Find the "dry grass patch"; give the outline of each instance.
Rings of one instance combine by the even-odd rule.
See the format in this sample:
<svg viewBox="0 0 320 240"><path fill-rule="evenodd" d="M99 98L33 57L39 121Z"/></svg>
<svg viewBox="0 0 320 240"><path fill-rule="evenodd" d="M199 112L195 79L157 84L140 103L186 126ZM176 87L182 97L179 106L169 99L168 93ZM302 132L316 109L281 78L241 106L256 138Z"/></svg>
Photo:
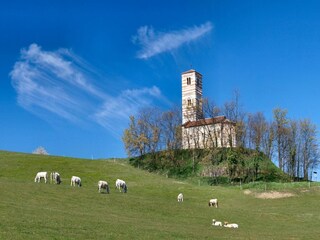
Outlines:
<svg viewBox="0 0 320 240"><path fill-rule="evenodd" d="M273 199L284 198L291 197L295 196L295 194L288 192L284 192L270 191L272 192L267 192L256 194L257 199L258 198L267 199Z"/></svg>
<svg viewBox="0 0 320 240"><path fill-rule="evenodd" d="M251 193L253 192L247 189L245 191L244 189L244 194L247 195L253 194Z"/></svg>
<svg viewBox="0 0 320 240"><path fill-rule="evenodd" d="M259 193L254 193L248 189L244 191L244 194L249 195L254 195L254 197L262 199L275 199L291 197L295 196L295 194L288 192L282 192L274 191Z"/></svg>

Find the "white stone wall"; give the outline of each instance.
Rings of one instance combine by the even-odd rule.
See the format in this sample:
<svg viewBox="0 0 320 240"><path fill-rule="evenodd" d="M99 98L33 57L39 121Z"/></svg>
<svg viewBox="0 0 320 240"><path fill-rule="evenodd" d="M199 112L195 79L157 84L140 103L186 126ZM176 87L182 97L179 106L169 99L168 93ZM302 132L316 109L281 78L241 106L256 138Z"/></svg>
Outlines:
<svg viewBox="0 0 320 240"><path fill-rule="evenodd" d="M197 127L182 128L183 140L183 148L186 149L201 148L201 149L205 148L218 147L236 147L235 128L234 124L230 123L218 123L216 124L199 126Z"/></svg>

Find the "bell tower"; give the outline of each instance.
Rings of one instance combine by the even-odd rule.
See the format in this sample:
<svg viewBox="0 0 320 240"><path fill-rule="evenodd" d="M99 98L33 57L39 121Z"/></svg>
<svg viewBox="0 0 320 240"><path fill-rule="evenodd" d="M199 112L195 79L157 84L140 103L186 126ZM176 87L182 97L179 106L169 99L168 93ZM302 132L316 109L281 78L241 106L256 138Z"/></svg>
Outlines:
<svg viewBox="0 0 320 240"><path fill-rule="evenodd" d="M195 121L203 118L202 105L202 75L194 70L192 69L190 70L182 73L181 78L182 76L182 124L183 124L189 121Z"/></svg>

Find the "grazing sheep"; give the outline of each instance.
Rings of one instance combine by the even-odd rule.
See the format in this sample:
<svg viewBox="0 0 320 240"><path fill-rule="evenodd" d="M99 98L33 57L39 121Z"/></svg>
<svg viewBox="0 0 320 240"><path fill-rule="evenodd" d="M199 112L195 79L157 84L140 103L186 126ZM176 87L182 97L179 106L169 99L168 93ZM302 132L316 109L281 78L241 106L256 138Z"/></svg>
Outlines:
<svg viewBox="0 0 320 240"><path fill-rule="evenodd" d="M215 206L217 209L218 205L218 199L210 199L208 205L210 206L208 207Z"/></svg>
<svg viewBox="0 0 320 240"><path fill-rule="evenodd" d="M222 222L221 221L217 221L214 219L212 219L212 226L222 226Z"/></svg>
<svg viewBox="0 0 320 240"><path fill-rule="evenodd" d="M117 179L116 182L116 188L119 189L120 192L122 192L122 189L124 193L127 193L127 187L126 182L120 179Z"/></svg>
<svg viewBox="0 0 320 240"><path fill-rule="evenodd" d="M234 223L231 223L231 224L227 222L224 222L224 227L231 228L238 228L239 227L238 224Z"/></svg>
<svg viewBox="0 0 320 240"><path fill-rule="evenodd" d="M50 183L60 184L62 182L61 179L60 174L57 172L51 172L50 177Z"/></svg>
<svg viewBox="0 0 320 240"><path fill-rule="evenodd" d="M98 183L98 187L99 193L101 193L101 189L105 189L107 194L108 192L109 194L109 187L107 182L105 181L100 180Z"/></svg>
<svg viewBox="0 0 320 240"><path fill-rule="evenodd" d="M183 202L183 195L181 192L177 197L177 201L179 202Z"/></svg>
<svg viewBox="0 0 320 240"><path fill-rule="evenodd" d="M79 188L80 187L82 186L81 181L81 179L80 178L76 176L72 176L71 181L71 186L76 186L77 184Z"/></svg>
<svg viewBox="0 0 320 240"><path fill-rule="evenodd" d="M48 177L48 176L47 172L38 172L36 175L35 180L34 178L34 182L38 182L40 183L42 177L44 179L45 183L47 183Z"/></svg>

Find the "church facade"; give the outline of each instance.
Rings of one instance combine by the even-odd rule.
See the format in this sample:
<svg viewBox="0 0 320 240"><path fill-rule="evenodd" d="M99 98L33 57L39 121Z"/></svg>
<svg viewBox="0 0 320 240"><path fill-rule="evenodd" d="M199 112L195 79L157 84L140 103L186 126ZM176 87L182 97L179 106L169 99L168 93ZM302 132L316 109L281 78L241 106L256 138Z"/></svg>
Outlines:
<svg viewBox="0 0 320 240"><path fill-rule="evenodd" d="M184 149L202 148L221 147L236 147L236 140L235 123L231 121L224 116L220 116L209 118L203 118L202 97L202 75L195 70L192 69L181 74L182 82L182 145Z"/></svg>

